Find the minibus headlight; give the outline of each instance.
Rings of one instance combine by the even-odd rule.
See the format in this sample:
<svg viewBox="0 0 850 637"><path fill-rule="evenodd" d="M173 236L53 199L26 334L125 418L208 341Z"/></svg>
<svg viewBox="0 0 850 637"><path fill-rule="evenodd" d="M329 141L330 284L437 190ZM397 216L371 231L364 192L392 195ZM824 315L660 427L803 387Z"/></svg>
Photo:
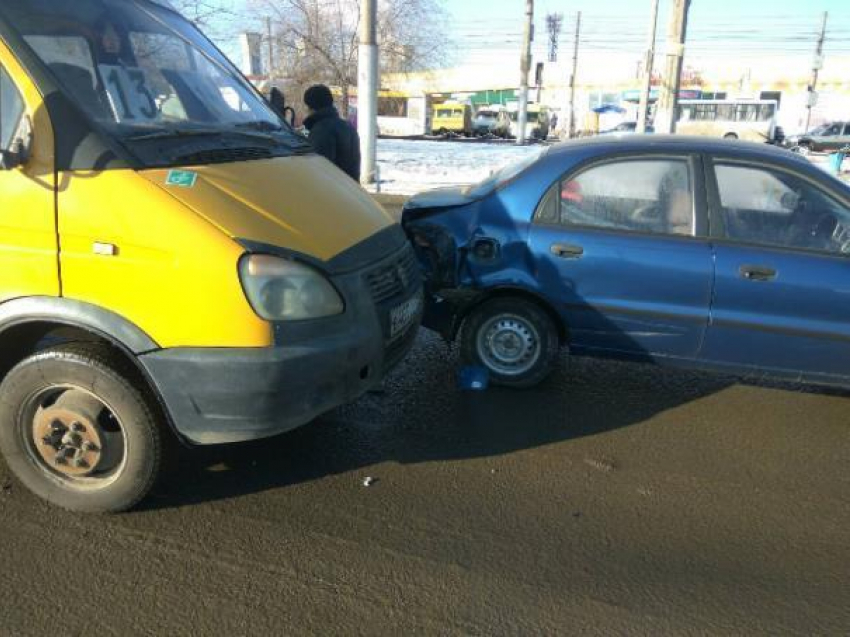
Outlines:
<svg viewBox="0 0 850 637"><path fill-rule="evenodd" d="M272 321L289 321L319 318L341 314L344 309L342 298L327 278L318 271L310 267L290 260L268 255L245 255L238 264L241 282L246 295L255 312L262 318Z"/></svg>

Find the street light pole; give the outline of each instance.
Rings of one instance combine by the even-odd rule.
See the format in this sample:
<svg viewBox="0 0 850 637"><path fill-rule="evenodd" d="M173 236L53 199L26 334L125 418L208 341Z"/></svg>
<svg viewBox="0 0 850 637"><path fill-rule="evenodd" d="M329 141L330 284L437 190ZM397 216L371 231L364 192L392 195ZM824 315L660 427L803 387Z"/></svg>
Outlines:
<svg viewBox="0 0 850 637"><path fill-rule="evenodd" d="M826 30L828 17L828 13L824 11L821 31L817 45L815 57L813 63L813 71L812 80L808 91L807 114L804 132L808 132L811 120L811 113L816 101L816 90L819 73L822 64L823 48L825 40Z"/></svg>
<svg viewBox="0 0 850 637"><path fill-rule="evenodd" d="M518 129L516 141L517 144L524 144L526 140L526 131L528 107L528 99L529 85L528 76L530 71L531 61L531 44L533 37L533 22L534 0L526 0L525 23L520 68L521 72L520 83L520 90L518 110Z"/></svg>
<svg viewBox="0 0 850 637"><path fill-rule="evenodd" d="M660 133L675 133L679 93L687 28L687 18L691 0L672 0L667 39L667 56L665 72L659 98L658 107L655 120L655 132Z"/></svg>
<svg viewBox="0 0 850 637"><path fill-rule="evenodd" d="M379 77L377 34L377 0L363 0L360 27L360 40L358 54L358 90L357 119L361 153L361 169L360 180L363 185L375 182L376 173L377 119L377 105Z"/></svg>
<svg viewBox="0 0 850 637"><path fill-rule="evenodd" d="M572 63L572 70L570 78L569 116L568 133L569 138L575 137L576 131L575 102L575 93L577 78L578 57L581 25L581 10L576 14L576 21L574 41L574 47Z"/></svg>
<svg viewBox="0 0 850 637"><path fill-rule="evenodd" d="M652 0L652 5L650 26L646 57L644 64L637 125L637 133L646 133L647 114L651 89L651 81L653 70L655 50L655 43L657 32L657 21L659 5L659 0Z"/></svg>

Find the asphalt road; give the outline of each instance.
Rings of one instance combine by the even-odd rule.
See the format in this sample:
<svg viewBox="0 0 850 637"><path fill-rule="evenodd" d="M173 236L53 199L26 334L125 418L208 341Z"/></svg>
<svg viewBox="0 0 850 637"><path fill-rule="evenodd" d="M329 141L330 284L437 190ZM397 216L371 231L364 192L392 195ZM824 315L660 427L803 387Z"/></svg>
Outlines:
<svg viewBox="0 0 850 637"><path fill-rule="evenodd" d="M387 381L385 393L368 396L286 436L264 442L184 453L179 468L136 513L93 518L59 511L37 501L12 480L0 461L0 633L4 635L115 635L464 634L475 635L670 634L849 634L850 626L850 395L797 391L790 387L738 384L728 378L664 371L648 366L569 360L543 387L530 391L459 392L455 387L456 354L426 332L408 361Z"/></svg>

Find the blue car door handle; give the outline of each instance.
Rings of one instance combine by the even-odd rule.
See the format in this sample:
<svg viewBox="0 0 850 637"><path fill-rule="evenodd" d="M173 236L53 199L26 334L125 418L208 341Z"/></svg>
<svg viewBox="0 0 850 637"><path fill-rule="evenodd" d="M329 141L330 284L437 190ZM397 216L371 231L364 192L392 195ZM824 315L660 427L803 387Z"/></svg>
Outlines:
<svg viewBox="0 0 850 637"><path fill-rule="evenodd" d="M552 254L560 258L571 259L578 259L584 254L584 250L581 246L569 244L564 244L559 243L555 244L552 244L550 250Z"/></svg>
<svg viewBox="0 0 850 637"><path fill-rule="evenodd" d="M742 278L753 281L769 281L776 278L777 272L774 268L764 266L748 265L742 265L739 269L739 273Z"/></svg>

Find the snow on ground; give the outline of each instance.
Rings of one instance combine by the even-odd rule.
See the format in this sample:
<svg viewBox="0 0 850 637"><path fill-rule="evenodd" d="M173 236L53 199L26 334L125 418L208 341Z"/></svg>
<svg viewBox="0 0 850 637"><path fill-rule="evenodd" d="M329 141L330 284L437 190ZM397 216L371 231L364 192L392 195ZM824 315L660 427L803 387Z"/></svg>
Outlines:
<svg viewBox="0 0 850 637"><path fill-rule="evenodd" d="M475 183L484 179L492 172L541 151L542 145L519 146L508 143L490 143L446 141L404 140L379 139L377 153L381 193L409 195L436 188ZM815 165L829 171L828 156L811 155L810 159ZM845 176L850 164L849 157L845 164Z"/></svg>
<svg viewBox="0 0 850 637"><path fill-rule="evenodd" d="M395 194L414 194L423 190L475 183L484 179L492 172L541 151L543 147L539 145L519 146L512 144L445 141L401 140L379 139L377 150L377 155L381 192Z"/></svg>

